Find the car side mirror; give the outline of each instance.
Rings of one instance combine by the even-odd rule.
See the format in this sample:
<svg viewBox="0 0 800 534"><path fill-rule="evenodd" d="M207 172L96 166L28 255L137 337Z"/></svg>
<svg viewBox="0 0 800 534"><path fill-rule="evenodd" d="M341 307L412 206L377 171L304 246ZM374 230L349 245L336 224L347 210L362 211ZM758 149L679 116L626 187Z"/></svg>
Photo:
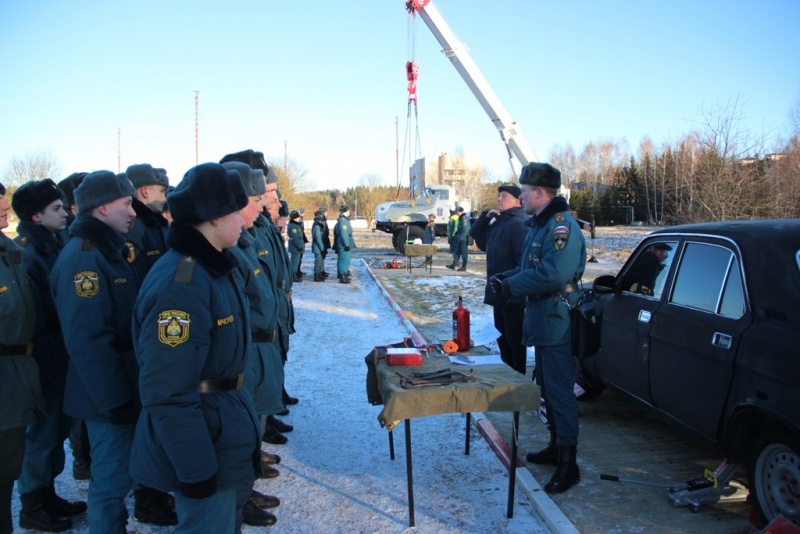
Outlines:
<svg viewBox="0 0 800 534"><path fill-rule="evenodd" d="M593 282L592 288L595 293L599 295L604 294L609 294L613 293L616 282L616 277L613 275L603 275L596 278Z"/></svg>

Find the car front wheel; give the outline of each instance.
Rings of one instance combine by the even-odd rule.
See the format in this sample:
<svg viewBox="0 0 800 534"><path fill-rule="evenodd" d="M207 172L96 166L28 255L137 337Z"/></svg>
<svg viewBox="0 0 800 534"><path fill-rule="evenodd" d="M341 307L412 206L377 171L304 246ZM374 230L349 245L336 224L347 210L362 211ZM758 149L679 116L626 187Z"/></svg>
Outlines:
<svg viewBox="0 0 800 534"><path fill-rule="evenodd" d="M759 440L751 455L748 474L752 502L765 525L781 514L796 525L800 525L800 446L796 438L781 432L768 434Z"/></svg>

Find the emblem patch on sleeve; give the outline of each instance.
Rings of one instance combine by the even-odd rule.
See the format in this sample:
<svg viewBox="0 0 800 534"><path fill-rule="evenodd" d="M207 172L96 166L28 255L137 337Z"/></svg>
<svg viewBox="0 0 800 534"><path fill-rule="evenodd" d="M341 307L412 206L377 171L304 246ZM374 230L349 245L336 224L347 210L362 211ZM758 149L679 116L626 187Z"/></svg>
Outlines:
<svg viewBox="0 0 800 534"><path fill-rule="evenodd" d="M158 321L158 338L161 343L174 347L185 342L189 338L190 324L190 314L177 310L168 310L159 314Z"/></svg>
<svg viewBox="0 0 800 534"><path fill-rule="evenodd" d="M74 283L76 292L79 297L90 298L99 293L100 287L98 274L93 271L84 271L74 275Z"/></svg>
<svg viewBox="0 0 800 534"><path fill-rule="evenodd" d="M565 225L560 225L555 228L554 233L554 243L556 251L560 251L564 249L568 241L569 233L569 227Z"/></svg>
<svg viewBox="0 0 800 534"><path fill-rule="evenodd" d="M136 259L136 254L135 247L133 243L129 241L126 241L127 253L127 260L129 263L133 263Z"/></svg>

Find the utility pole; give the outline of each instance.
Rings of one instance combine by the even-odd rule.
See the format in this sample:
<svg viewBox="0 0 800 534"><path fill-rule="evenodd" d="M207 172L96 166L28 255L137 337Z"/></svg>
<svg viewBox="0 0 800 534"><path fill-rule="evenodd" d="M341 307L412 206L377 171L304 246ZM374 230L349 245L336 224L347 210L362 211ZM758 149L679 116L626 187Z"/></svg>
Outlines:
<svg viewBox="0 0 800 534"><path fill-rule="evenodd" d="M194 90L195 98L195 137L196 159L196 165L199 165L199 90Z"/></svg>
<svg viewBox="0 0 800 534"><path fill-rule="evenodd" d="M121 173L121 128L117 127L118 139L118 173Z"/></svg>
<svg viewBox="0 0 800 534"><path fill-rule="evenodd" d="M400 188L399 187L399 157L400 159L399 152L399 118L400 117L396 116L395 124L396 128L396 187Z"/></svg>

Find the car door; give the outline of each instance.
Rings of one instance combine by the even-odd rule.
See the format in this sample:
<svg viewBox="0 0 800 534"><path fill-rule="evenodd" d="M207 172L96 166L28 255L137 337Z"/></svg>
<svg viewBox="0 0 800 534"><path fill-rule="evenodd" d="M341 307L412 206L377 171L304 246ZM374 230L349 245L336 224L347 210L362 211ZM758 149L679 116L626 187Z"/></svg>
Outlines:
<svg viewBox="0 0 800 534"><path fill-rule="evenodd" d="M744 284L738 250L732 242L716 238L691 237L681 244L680 255L675 265L674 276L663 305L653 314L650 331L650 386L652 403L657 409L704 436L716 439L721 416L729 390L734 368L734 360L742 333L750 322Z"/></svg>
<svg viewBox="0 0 800 534"><path fill-rule="evenodd" d="M653 252L658 247L673 249L678 245L674 238L655 237L642 242L618 275L614 294L604 303L602 325L602 349L597 357L600 373L606 383L650 404L650 333L652 316L663 303L662 296L672 261L671 253L658 265L654 265ZM654 268L659 271L655 274L651 272Z"/></svg>

